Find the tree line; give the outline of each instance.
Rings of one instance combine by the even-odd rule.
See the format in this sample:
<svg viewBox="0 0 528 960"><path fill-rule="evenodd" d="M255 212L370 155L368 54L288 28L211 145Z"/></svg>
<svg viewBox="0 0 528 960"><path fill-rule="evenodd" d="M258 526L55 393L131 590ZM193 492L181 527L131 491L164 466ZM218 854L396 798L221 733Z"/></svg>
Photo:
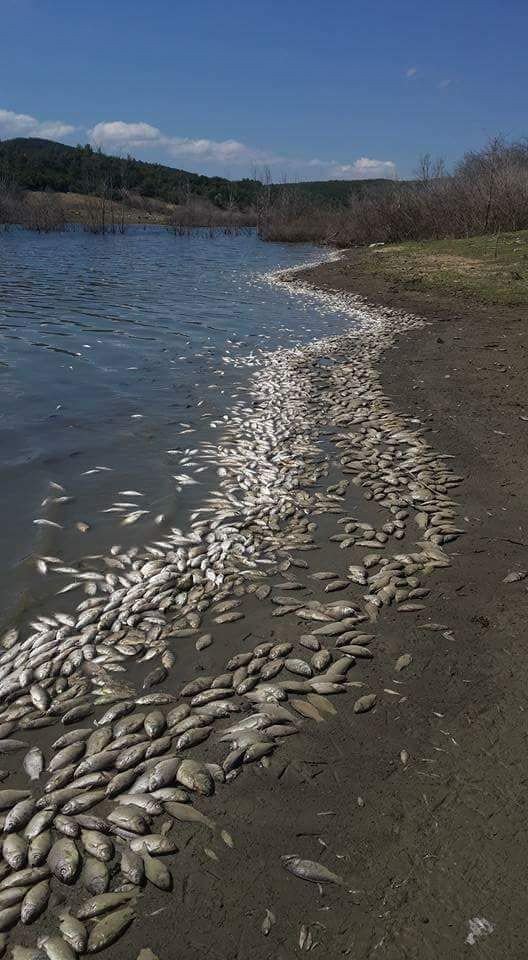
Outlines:
<svg viewBox="0 0 528 960"><path fill-rule="evenodd" d="M305 194L293 191L285 186L262 206L259 215L259 233L263 239L286 242L310 241L345 247L368 244L462 237L528 229L528 139L508 142L496 136L481 151L468 151L452 170L447 170L443 160L435 160L428 154L422 155L413 181L385 181L384 189L350 193L344 206L332 209L313 202Z"/></svg>

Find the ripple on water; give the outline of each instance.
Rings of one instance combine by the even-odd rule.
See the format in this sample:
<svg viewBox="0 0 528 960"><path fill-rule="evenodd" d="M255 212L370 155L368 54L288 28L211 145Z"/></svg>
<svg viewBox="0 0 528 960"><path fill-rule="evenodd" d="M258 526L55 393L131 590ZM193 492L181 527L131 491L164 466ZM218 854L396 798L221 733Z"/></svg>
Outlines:
<svg viewBox="0 0 528 960"><path fill-rule="evenodd" d="M321 310L310 302L289 296L260 279L261 273L322 258L320 251L307 245L296 247L261 243L255 236L178 238L160 228L132 228L125 235L98 237L78 231L40 236L16 229L3 234L0 270L0 431L2 502L0 560L4 573L0 585L2 619L9 622L14 612L48 596L50 584L36 573L34 554L57 553L66 558L107 551L118 533L126 546L159 535L153 520L162 512L168 521L179 523L205 496L212 478L206 464L195 485L183 485L173 478L186 451L217 435L227 408L245 374L241 362L258 363L262 350L306 341L321 329ZM130 486L144 493L150 511L127 530L119 525L119 514L108 514L119 490ZM49 480L61 482L72 502L41 504L49 497ZM343 328L344 316L326 313L325 332ZM35 528L32 520L44 514L64 528ZM86 478L85 471L98 464L111 466L111 472ZM89 523L90 533L82 537L75 525L77 521Z"/></svg>

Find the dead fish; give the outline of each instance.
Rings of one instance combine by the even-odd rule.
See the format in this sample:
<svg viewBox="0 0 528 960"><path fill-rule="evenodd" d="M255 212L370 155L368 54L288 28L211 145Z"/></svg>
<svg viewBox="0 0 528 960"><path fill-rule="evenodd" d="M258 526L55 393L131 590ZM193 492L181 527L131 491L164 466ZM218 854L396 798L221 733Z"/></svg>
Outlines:
<svg viewBox="0 0 528 960"><path fill-rule="evenodd" d="M51 832L48 830L41 833L30 841L28 849L28 867L34 867L41 866L45 863L53 842Z"/></svg>
<svg viewBox="0 0 528 960"><path fill-rule="evenodd" d="M34 814L28 822L24 831L24 835L30 840L32 840L49 827L53 820L56 812L48 805L48 809L40 810Z"/></svg>
<svg viewBox="0 0 528 960"><path fill-rule="evenodd" d="M12 950L12 960L42 960L43 955L40 949L36 947L32 948L27 948L20 945L14 944Z"/></svg>
<svg viewBox="0 0 528 960"><path fill-rule="evenodd" d="M153 739L160 735L165 730L166 723L164 714L160 710L156 711L152 711L144 718L144 728L149 738Z"/></svg>
<svg viewBox="0 0 528 960"><path fill-rule="evenodd" d="M73 797L66 802L62 808L62 813L68 816L72 816L86 811L90 809L105 798L106 793L104 789L96 789Z"/></svg>
<svg viewBox="0 0 528 960"><path fill-rule="evenodd" d="M176 697L168 693L152 693L138 697L136 703L139 706L162 705L174 702Z"/></svg>
<svg viewBox="0 0 528 960"><path fill-rule="evenodd" d="M190 822L205 826L212 830L215 829L215 822L191 806L180 802L169 801L165 803L165 809L173 818L182 822Z"/></svg>
<svg viewBox="0 0 528 960"><path fill-rule="evenodd" d="M89 934L87 946L87 953L93 953L101 951L115 942L125 931L130 925L136 916L132 908L128 907L115 912L97 922Z"/></svg>
<svg viewBox="0 0 528 960"><path fill-rule="evenodd" d="M60 915L59 929L64 939L76 953L85 953L88 939L88 931L85 925L81 921L74 917L70 913L66 912Z"/></svg>
<svg viewBox="0 0 528 960"><path fill-rule="evenodd" d="M172 887L172 877L170 872L164 864L153 857L144 849L142 855L145 867L145 875L148 881L158 888L164 891L169 891Z"/></svg>
<svg viewBox="0 0 528 960"><path fill-rule="evenodd" d="M149 827L148 819L144 816L141 808L131 805L121 805L115 808L107 817L110 822L127 831L137 834L147 834Z"/></svg>
<svg viewBox="0 0 528 960"><path fill-rule="evenodd" d="M348 580L337 579L332 581L328 582L324 588L325 592L333 592L342 590L350 586L350 581Z"/></svg>
<svg viewBox="0 0 528 960"><path fill-rule="evenodd" d="M243 763L248 763L257 761L269 755L275 748L276 744L273 742L269 742L262 740L253 743L248 746L243 757Z"/></svg>
<svg viewBox="0 0 528 960"><path fill-rule="evenodd" d="M400 672L410 665L413 659L411 654L402 654L396 662L395 667L396 672Z"/></svg>
<svg viewBox="0 0 528 960"><path fill-rule="evenodd" d="M145 510L138 510L130 513L125 516L121 521L121 525L130 525L136 523L140 517L149 513L149 511Z"/></svg>
<svg viewBox="0 0 528 960"><path fill-rule="evenodd" d="M268 584L260 584L255 591L255 596L261 601L267 598L270 595L272 587Z"/></svg>
<svg viewBox="0 0 528 960"><path fill-rule="evenodd" d="M211 634L204 634L196 641L195 646L196 650L200 652L202 650L212 645L213 639Z"/></svg>
<svg viewBox="0 0 528 960"><path fill-rule="evenodd" d="M33 684L30 688L29 692L32 702L37 710L46 711L50 703L50 696L47 690L46 690L39 684Z"/></svg>
<svg viewBox="0 0 528 960"><path fill-rule="evenodd" d="M0 754L8 755L8 754L16 752L23 749L28 746L28 742L14 739L0 739Z"/></svg>
<svg viewBox="0 0 528 960"><path fill-rule="evenodd" d="M12 906L0 909L0 931L2 932L11 929L19 920L21 912L21 903Z"/></svg>
<svg viewBox="0 0 528 960"><path fill-rule="evenodd" d="M295 674L311 678L313 672L311 668L304 660L297 658L290 658L285 660L285 666L288 671Z"/></svg>
<svg viewBox="0 0 528 960"><path fill-rule="evenodd" d="M21 800L10 809L5 819L4 828L4 833L8 833L19 829L25 827L33 815L35 808L35 801L32 796L27 799Z"/></svg>
<svg viewBox="0 0 528 960"><path fill-rule="evenodd" d="M31 886L49 877L50 871L48 866L43 866L34 868L26 868L10 874L0 881L0 890L8 889L12 887Z"/></svg>
<svg viewBox="0 0 528 960"><path fill-rule="evenodd" d="M84 920L91 919L127 904L136 897L136 891L121 891L119 892L103 893L88 899L82 902L76 912L77 919Z"/></svg>
<svg viewBox="0 0 528 960"><path fill-rule="evenodd" d="M210 796L214 793L215 787L214 779L205 765L196 761L189 759L185 759L178 765L176 777L177 781L184 786L200 795L206 796Z"/></svg>
<svg viewBox="0 0 528 960"><path fill-rule="evenodd" d="M110 876L108 868L104 862L88 856L85 860L81 879L86 889L91 893L97 895L102 895L107 891L110 881Z"/></svg>
<svg viewBox="0 0 528 960"><path fill-rule="evenodd" d="M30 889L22 901L20 917L23 924L30 924L43 912L47 905L50 894L50 885L48 880L43 880Z"/></svg>
<svg viewBox="0 0 528 960"><path fill-rule="evenodd" d="M44 757L42 752L39 747L35 746L30 749L23 759L23 766L25 771L31 780L38 780L44 768Z"/></svg>
<svg viewBox="0 0 528 960"><path fill-rule="evenodd" d="M503 580L504 583L511 583L520 581L524 579L528 576L528 571L524 570L520 571L514 571L508 574Z"/></svg>
<svg viewBox="0 0 528 960"><path fill-rule="evenodd" d="M272 928L276 921L276 918L274 914L271 910L267 909L264 919L261 926L261 929L264 936L268 936Z"/></svg>
<svg viewBox="0 0 528 960"><path fill-rule="evenodd" d="M143 882L145 872L144 861L141 855L135 852L129 848L125 848L122 853L120 867L122 873L126 880L138 886Z"/></svg>
<svg viewBox="0 0 528 960"><path fill-rule="evenodd" d="M177 738L175 745L176 750L179 751L190 748L202 742L208 738L211 732L209 727L202 727L188 730Z"/></svg>
<svg viewBox="0 0 528 960"><path fill-rule="evenodd" d="M377 698L376 694L370 694L360 697L354 704L354 713L358 713L357 714L366 712L373 708L376 702Z"/></svg>
<svg viewBox="0 0 528 960"><path fill-rule="evenodd" d="M26 800L31 796L29 791L13 789L4 789L0 791L0 811L8 810L20 801Z"/></svg>
<svg viewBox="0 0 528 960"><path fill-rule="evenodd" d="M237 621L244 618L245 615L239 611L230 611L213 618L214 622L220 624L236 622Z"/></svg>
<svg viewBox="0 0 528 960"><path fill-rule="evenodd" d="M81 838L84 849L90 855L103 862L107 862L113 859L114 853L114 844L108 837L96 830L83 830L81 833Z"/></svg>
<svg viewBox="0 0 528 960"><path fill-rule="evenodd" d="M48 864L54 876L61 882L67 884L72 884L75 880L79 868L80 862L79 852L73 840L67 837L63 837L55 841L48 856Z"/></svg>
<svg viewBox="0 0 528 960"><path fill-rule="evenodd" d="M307 881L320 884L325 883L330 883L340 885L344 885L343 879L331 871L322 864L315 861L302 859L295 855L282 855L281 861L284 868L296 876Z"/></svg>
<svg viewBox="0 0 528 960"><path fill-rule="evenodd" d="M177 853L178 848L175 842L167 836L159 834L148 834L130 841L130 846L133 852L144 854L145 850L150 855L158 856Z"/></svg>
<svg viewBox="0 0 528 960"><path fill-rule="evenodd" d="M28 843L27 839L15 833L7 835L2 844L2 854L5 860L14 871L20 870L26 866L27 860Z"/></svg>
<svg viewBox="0 0 528 960"><path fill-rule="evenodd" d="M339 646L339 651L359 659L372 659L374 655L368 647L360 644L350 643L352 644L344 644Z"/></svg>
<svg viewBox="0 0 528 960"><path fill-rule="evenodd" d="M166 668L162 666L160 666L151 671L145 678L142 685L143 689L147 689L164 681L168 677L168 672Z"/></svg>
<svg viewBox="0 0 528 960"><path fill-rule="evenodd" d="M30 888L26 887L14 887L9 889L5 890L0 893L0 908L10 907L15 905L21 903Z"/></svg>
<svg viewBox="0 0 528 960"><path fill-rule="evenodd" d="M316 707L312 704L303 700L295 699L290 701L291 705L301 716L314 720L318 723L323 722L324 718Z"/></svg>
<svg viewBox="0 0 528 960"><path fill-rule="evenodd" d="M39 938L37 942L39 947L44 949L49 960L76 960L76 955L68 943L59 936L44 936Z"/></svg>
<svg viewBox="0 0 528 960"><path fill-rule="evenodd" d="M332 661L332 656L329 651L325 649L321 649L316 652L311 659L311 664L314 669L318 671L325 671Z"/></svg>
<svg viewBox="0 0 528 960"><path fill-rule="evenodd" d="M322 695L315 693L311 693L307 695L307 700L319 710L330 715L335 716L337 712L333 704Z"/></svg>
<svg viewBox="0 0 528 960"><path fill-rule="evenodd" d="M226 845L232 848L234 847L234 842L232 837L230 833L224 829L222 829L220 834L221 838Z"/></svg>

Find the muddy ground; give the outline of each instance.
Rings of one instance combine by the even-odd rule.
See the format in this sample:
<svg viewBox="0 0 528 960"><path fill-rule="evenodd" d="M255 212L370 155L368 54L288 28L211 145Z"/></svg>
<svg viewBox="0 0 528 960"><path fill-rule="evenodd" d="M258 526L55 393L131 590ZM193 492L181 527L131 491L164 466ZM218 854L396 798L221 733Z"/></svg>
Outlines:
<svg viewBox="0 0 528 960"><path fill-rule="evenodd" d="M379 621L376 659L360 672L372 689L404 689L407 700L394 706L395 698L386 693L375 711L360 718L352 715L352 698L335 698L337 717L322 725L308 724L302 736L291 739L275 756L268 770L254 766L207 805L207 810L234 835L235 849L218 850L219 863L211 862L203 852L205 838L192 831L178 858L174 901L165 915L167 955L218 960L284 960L304 955L298 946L300 926L308 924L316 944L313 956L431 960L455 957L525 959L528 928L525 887L527 856L525 787L527 657L525 653L528 598L525 582L502 583L509 571L528 569L528 532L524 529L527 503L528 399L526 392L527 319L518 312L399 296L370 289L368 300L398 306L428 317L430 324L401 337L382 363L383 382L397 409L427 422L434 449L455 455L456 468L466 478L457 495L468 533L454 545L452 567L435 575L424 623L434 620L447 628L437 632L420 629L420 618L390 611ZM327 887L324 892L283 872L279 856L293 852L322 861L346 879L345 889ZM341 263L333 263L311 272L317 285L356 291ZM400 687L395 687L394 661L404 651L415 658ZM160 945L159 916L144 922L142 942ZM273 910L278 920L266 939L259 930L267 908ZM252 636L268 636L268 628L255 617ZM278 621L277 636L286 636L288 628ZM483 932L471 942L472 923ZM410 754L406 766L399 759L403 748ZM181 952L170 952L174 936Z"/></svg>
<svg viewBox="0 0 528 960"><path fill-rule="evenodd" d="M436 451L454 454L456 470L466 478L455 494L467 532L449 550L453 566L435 573L424 616L387 610L376 626L376 657L361 664L357 677L379 696L375 710L360 716L353 715L354 696L333 697L336 715L323 723L306 722L300 736L290 738L272 757L269 769L255 763L201 806L219 827L215 832L182 824L173 832L180 849L172 864L174 893L162 894L147 886L137 921L126 936L104 954L114 960L135 960L141 947L151 947L161 960L292 960L307 953L298 946L302 924L311 932L314 957L389 960L525 959L528 930L525 884L528 855L524 786L528 665L524 650L528 601L525 581L505 584L509 571L528 569L528 532L524 530L527 501L528 405L526 390L526 320L520 313L393 299L386 292L370 290L368 299L425 314L432 321L399 338L382 362L383 383L397 410L415 416L430 427L430 440ZM271 622L251 603L238 631L228 624L215 630L215 643L198 657L202 670L213 675L223 670L226 654L253 647L261 638L287 639L293 628L288 617ZM289 852L320 861L344 878L344 887L326 886L324 890L286 873L279 858ZM318 285L355 291L344 261L316 268L310 276ZM177 677L194 676L197 658L192 638L178 648ZM374 519L358 488L352 487L346 509ZM394 672L395 661L403 652L412 654L413 663L403 675ZM319 570L331 563L331 546L325 546L316 559ZM277 920L266 938L260 929L267 909ZM221 841L220 828L232 835L234 848ZM445 625L438 631L422 629L429 622ZM471 944L471 921L479 934ZM400 758L402 749L410 756L405 765Z"/></svg>
<svg viewBox="0 0 528 960"><path fill-rule="evenodd" d="M509 571L528 569L528 533L526 529L528 441L528 318L526 310L487 307L390 289L376 280L356 274L352 257L315 268L302 277L322 287L360 293L370 302L398 307L427 318L430 323L401 337L382 362L382 381L396 408L429 423L434 448L455 455L456 468L467 478L456 496L467 519L467 535L454 547L452 567L438 575L430 608L434 619L449 626L453 639L411 627L395 612L383 618L388 645L404 642L414 657L414 671L408 685L408 701L400 713L378 710L376 717L349 740L345 729L335 732L344 755L334 768L342 783L334 795L339 805L334 827L351 859L355 883L362 891L347 918L343 909L343 932L332 956L407 958L495 957L525 958L528 929L524 884L528 854L525 787L527 658L525 653L528 598L525 582L502 583ZM467 945L468 921L478 916L491 922L495 932ZM403 744L412 756L404 770L396 759ZM357 789L367 801L359 811L353 801Z"/></svg>
<svg viewBox="0 0 528 960"><path fill-rule="evenodd" d="M311 955L358 960L443 960L466 957L525 959L528 928L525 886L527 855L525 788L527 658L525 654L528 596L524 582L502 583L509 571L528 569L528 532L524 528L527 503L528 401L526 394L526 322L521 313L407 298L369 290L368 300L401 307L429 317L430 323L401 337L382 363L383 382L397 409L427 422L434 449L455 455L456 468L466 478L457 495L468 532L452 549L453 567L436 573L424 618L387 611L377 627L376 659L361 668L361 680L382 695L376 710L359 718L352 713L353 697L334 698L337 716L322 725L306 724L303 734L288 741L266 769L254 765L207 803L207 813L234 836L235 849L224 848L204 832L182 826L173 897L155 896L141 927L132 933L137 946L155 945L161 959L175 956L221 960L288 960L305 954L298 947L301 924L307 924L315 943ZM345 887L319 889L284 872L279 861L288 852L322 861L345 878ZM311 272L316 284L355 291L336 262ZM248 643L271 634L256 612L243 623ZM225 651L220 641L204 655L204 669L213 670ZM412 653L413 663L405 675L394 674L394 662L402 652ZM266 909L272 909L277 921L267 938L260 932ZM290 627L279 619L274 634L286 640ZM419 627L431 620L446 626L444 631L428 631ZM479 930L478 918L484 925L471 944L471 920ZM383 690L404 690L404 703ZM219 862L211 861L203 848L215 849ZM114 956L126 956L126 945L118 944ZM403 748L410 756L405 766L399 758Z"/></svg>

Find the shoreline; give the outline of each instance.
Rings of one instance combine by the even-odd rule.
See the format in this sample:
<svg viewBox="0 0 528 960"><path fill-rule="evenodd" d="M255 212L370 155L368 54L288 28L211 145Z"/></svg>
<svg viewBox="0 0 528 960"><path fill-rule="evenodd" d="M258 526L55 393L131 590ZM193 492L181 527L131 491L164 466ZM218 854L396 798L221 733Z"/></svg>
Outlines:
<svg viewBox="0 0 528 960"><path fill-rule="evenodd" d="M371 846L380 901L390 904L384 922L371 915L358 957L369 957L377 942L376 956L422 960L462 956L482 935L481 956L505 955L514 960L523 958L526 927L524 897L518 892L528 852L523 825L524 707L527 676L524 630L528 609L526 580L503 582L512 571L523 578L528 566L528 535L524 519L528 502L525 477L528 460L528 399L526 395L528 352L527 312L521 308L489 305L397 289L375 279L355 275L350 253L339 258L295 274L293 280L336 295L358 295L367 304L410 311L428 321L398 335L378 363L382 385L396 411L420 418L435 449L450 453L465 481L457 495L468 528L452 554L453 565L439 574L440 588L434 602L434 617L449 627L446 634L418 635L426 668L416 682L413 730L418 751L429 765L408 779L401 793L376 771L370 788L380 795L376 818L387 823ZM434 716L445 715L444 731L433 733ZM400 624L392 624L398 637Z"/></svg>
<svg viewBox="0 0 528 960"><path fill-rule="evenodd" d="M144 828L127 829L127 816L147 818L153 853L167 853L141 889L132 888L139 920L105 955L114 960L130 960L142 946L167 960L176 935L184 950L219 960L286 960L315 944L333 956L419 960L465 956L466 945L485 937L484 956L499 942L510 959L523 957L522 893L513 907L509 879L515 862L521 892L525 858L522 792L505 780L505 764L522 785L523 730L507 716L520 717L526 685L520 662L512 681L510 644L522 645L524 581L503 584L504 576L522 562L518 516L503 514L503 476L484 465L486 451L469 451L468 432L476 433L470 413L448 420L458 381L426 357L436 327L387 304L373 311L363 299L326 287L319 312L348 309L356 328L267 354L232 407L215 454L219 488L191 518L193 527L132 551L111 552L114 573L80 573L89 589L73 616L33 622L34 635L5 640L3 691L10 704L1 718L50 757L60 715L90 728L104 752L88 785L74 787L84 742L74 740L75 764L59 772L58 803L75 772L73 794L61 811L82 827L118 837L107 880L113 891L130 878L120 861L123 845ZM40 709L41 693L27 704L27 670L20 676L19 644L24 665L43 648L52 650L39 679L52 699L54 715ZM323 866L335 879L322 887L284 866L293 855ZM305 294L306 270L296 268L274 281ZM17 760L7 757L8 787L27 785ZM39 926L13 929L11 942L34 943ZM53 895L70 904L83 894L53 882ZM63 664L69 669L55 681L46 664ZM313 274L343 263L336 257L311 269ZM42 918L49 932L57 928L53 909ZM151 796L159 763L161 796ZM428 375L417 381L415 363Z"/></svg>
<svg viewBox="0 0 528 960"><path fill-rule="evenodd" d="M65 571L91 588L72 616L55 615L32 622L34 633L6 636L1 692L11 705L1 715L11 732L29 730L44 766L61 716L65 725L88 722L88 729L66 733L75 763L54 774L52 794L34 788L39 808L54 803L73 823L52 819L53 841L61 828L97 830L125 842L149 830L152 853L179 853L164 866L148 866L150 884L131 892L141 918L141 933L165 960L175 929L165 890L186 907L176 916L182 942L221 958L286 956L294 943L323 942L333 954L358 946L355 926L366 932L375 880L368 845L378 838L371 821L381 800L375 787L380 776L410 781L419 751L410 707L422 651L408 635L411 621L429 622L433 596L460 532L452 491L460 483L450 463L423 441L416 426L393 410L379 386L378 359L397 331L415 327L413 317L360 311L360 327L295 348L271 352L234 408L219 447L219 490L194 517L190 534L174 530L161 542L128 553L117 546L110 559L122 573ZM293 855L309 862L308 871L331 871L331 889L304 882L286 864ZM115 842L116 863L102 871L114 890L137 874L121 862L122 843ZM33 679L21 666L37 657L40 686L29 699L24 692ZM425 514L415 527L421 504L445 512L431 528ZM112 960L131 955L127 937L112 948ZM103 746L88 784L79 779ZM84 744L94 721L93 744L83 766ZM34 933L17 928L13 936L33 943ZM26 784L11 762L11 783ZM262 925L268 913L277 919L268 932ZM166 911L164 926L148 919ZM153 714L129 715L142 705ZM210 953L212 929L218 953ZM84 841L75 857L85 860ZM72 888L73 909L81 891ZM226 924L224 902L232 904Z"/></svg>

